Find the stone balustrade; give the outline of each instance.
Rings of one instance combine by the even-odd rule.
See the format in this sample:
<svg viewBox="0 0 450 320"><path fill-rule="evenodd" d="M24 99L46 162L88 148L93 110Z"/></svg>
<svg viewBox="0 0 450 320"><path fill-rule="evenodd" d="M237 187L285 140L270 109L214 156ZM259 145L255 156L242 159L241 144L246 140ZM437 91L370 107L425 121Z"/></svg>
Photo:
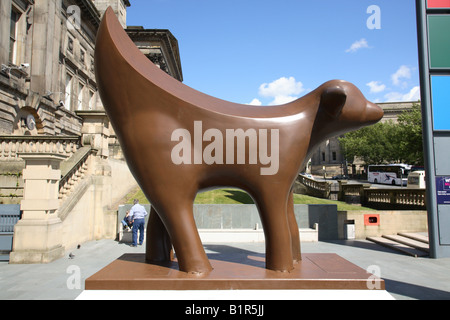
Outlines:
<svg viewBox="0 0 450 320"><path fill-rule="evenodd" d="M366 193L367 197L363 202L367 203L390 204L394 202L393 200L394 194L393 192L389 192L389 190L387 189L374 189L372 190L366 190L365 195ZM344 190L344 194L348 194L345 192Z"/></svg>
<svg viewBox="0 0 450 320"><path fill-rule="evenodd" d="M425 189L381 189L377 190L365 190L365 193L367 193L367 203L373 202L384 203L392 205L405 206L415 206L422 209L426 209L426 193Z"/></svg>
<svg viewBox="0 0 450 320"><path fill-rule="evenodd" d="M19 153L48 153L57 154L70 157L80 148L80 137L76 136L0 136L0 161L14 161L20 158Z"/></svg>
<svg viewBox="0 0 450 320"><path fill-rule="evenodd" d="M354 204L360 204L364 206L378 209L401 210L426 210L426 189L396 188L370 188L370 184L347 184L346 181L339 181L338 200ZM313 180L301 175L296 180L306 187L306 194L321 198L330 199L331 191L330 182Z"/></svg>
<svg viewBox="0 0 450 320"><path fill-rule="evenodd" d="M88 159L92 149L90 146L84 147L81 146L82 142L81 138L77 136L0 136L0 161L10 162L20 160L23 154L29 155L52 154L56 156L61 156L69 160L61 162L62 172L61 180L59 182L59 198L62 203L75 188L78 182L82 180L88 168Z"/></svg>
<svg viewBox="0 0 450 320"><path fill-rule="evenodd" d="M307 190L307 194L313 196L322 198L326 198L328 199L330 197L331 187L329 182L323 181L319 181L312 179L310 179L302 175L299 175L297 181L298 181L305 186Z"/></svg>
<svg viewBox="0 0 450 320"><path fill-rule="evenodd" d="M74 157L65 162L61 164L61 173L62 177L59 183L59 198L61 203L65 200L76 187L84 178L89 168L89 160L92 150L90 146L81 147Z"/></svg>
<svg viewBox="0 0 450 320"><path fill-rule="evenodd" d="M359 184L341 184L340 189L340 200L346 201L350 199L358 198L358 202L365 206L382 209L395 209L399 210L406 209L411 209L426 210L426 189L392 188L371 188L367 185Z"/></svg>

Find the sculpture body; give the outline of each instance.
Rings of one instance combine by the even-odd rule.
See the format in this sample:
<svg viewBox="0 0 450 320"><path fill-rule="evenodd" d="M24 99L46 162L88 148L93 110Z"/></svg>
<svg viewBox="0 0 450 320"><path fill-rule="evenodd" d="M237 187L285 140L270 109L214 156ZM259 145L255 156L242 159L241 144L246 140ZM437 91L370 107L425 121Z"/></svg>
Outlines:
<svg viewBox="0 0 450 320"><path fill-rule="evenodd" d="M309 94L293 102L281 106L263 107L236 104L211 97L188 87L161 71L142 54L129 38L117 20L112 10L108 8L98 31L95 57L96 75L102 101L119 140L130 169L153 207L147 230L147 251L146 256L148 261L162 261L170 259L172 244L175 250L181 271L192 273L204 273L210 271L211 267L200 240L193 216L193 202L197 193L211 188L228 186L237 187L249 193L257 205L263 226L266 242L266 267L271 270L288 271L292 269L294 261L301 259L298 228L293 211L292 186L308 155L324 139L377 122L383 117L383 111L377 106L367 101L359 90L348 82L337 80L327 82Z"/></svg>

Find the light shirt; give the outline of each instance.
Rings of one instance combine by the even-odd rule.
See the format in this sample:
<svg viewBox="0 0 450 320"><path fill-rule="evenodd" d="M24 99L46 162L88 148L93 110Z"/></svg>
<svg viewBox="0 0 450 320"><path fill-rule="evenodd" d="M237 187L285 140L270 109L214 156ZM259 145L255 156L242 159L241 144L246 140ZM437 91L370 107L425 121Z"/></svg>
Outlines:
<svg viewBox="0 0 450 320"><path fill-rule="evenodd" d="M144 219L144 217L148 214L144 206L143 206L139 204L135 204L130 210L129 216L130 220L140 219Z"/></svg>

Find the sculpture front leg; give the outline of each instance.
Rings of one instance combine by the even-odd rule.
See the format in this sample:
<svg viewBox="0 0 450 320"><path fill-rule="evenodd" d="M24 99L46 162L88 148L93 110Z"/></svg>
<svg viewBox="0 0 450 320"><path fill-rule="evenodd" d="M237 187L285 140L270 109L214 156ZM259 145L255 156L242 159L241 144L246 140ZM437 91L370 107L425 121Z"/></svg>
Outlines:
<svg viewBox="0 0 450 320"><path fill-rule="evenodd" d="M255 194L259 195L255 198L260 215L264 230L266 246L266 268L275 271L288 272L293 269L292 244L288 219L286 215L287 209L287 199L288 191L284 192L282 187L278 189L266 188L262 188Z"/></svg>

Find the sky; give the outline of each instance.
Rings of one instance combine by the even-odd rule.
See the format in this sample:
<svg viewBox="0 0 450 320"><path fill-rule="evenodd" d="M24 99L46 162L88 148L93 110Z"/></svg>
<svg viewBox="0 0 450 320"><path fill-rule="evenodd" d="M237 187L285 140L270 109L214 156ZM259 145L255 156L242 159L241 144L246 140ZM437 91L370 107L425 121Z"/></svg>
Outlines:
<svg viewBox="0 0 450 320"><path fill-rule="evenodd" d="M420 99L417 37L415 9L415 1L410 0L243 0L132 0L127 12L127 26L142 26L148 29L168 29L178 39L184 80L184 84L218 98L242 104L275 105L286 103L307 94L328 80L341 79L354 83L371 102L385 102L416 101Z"/></svg>

